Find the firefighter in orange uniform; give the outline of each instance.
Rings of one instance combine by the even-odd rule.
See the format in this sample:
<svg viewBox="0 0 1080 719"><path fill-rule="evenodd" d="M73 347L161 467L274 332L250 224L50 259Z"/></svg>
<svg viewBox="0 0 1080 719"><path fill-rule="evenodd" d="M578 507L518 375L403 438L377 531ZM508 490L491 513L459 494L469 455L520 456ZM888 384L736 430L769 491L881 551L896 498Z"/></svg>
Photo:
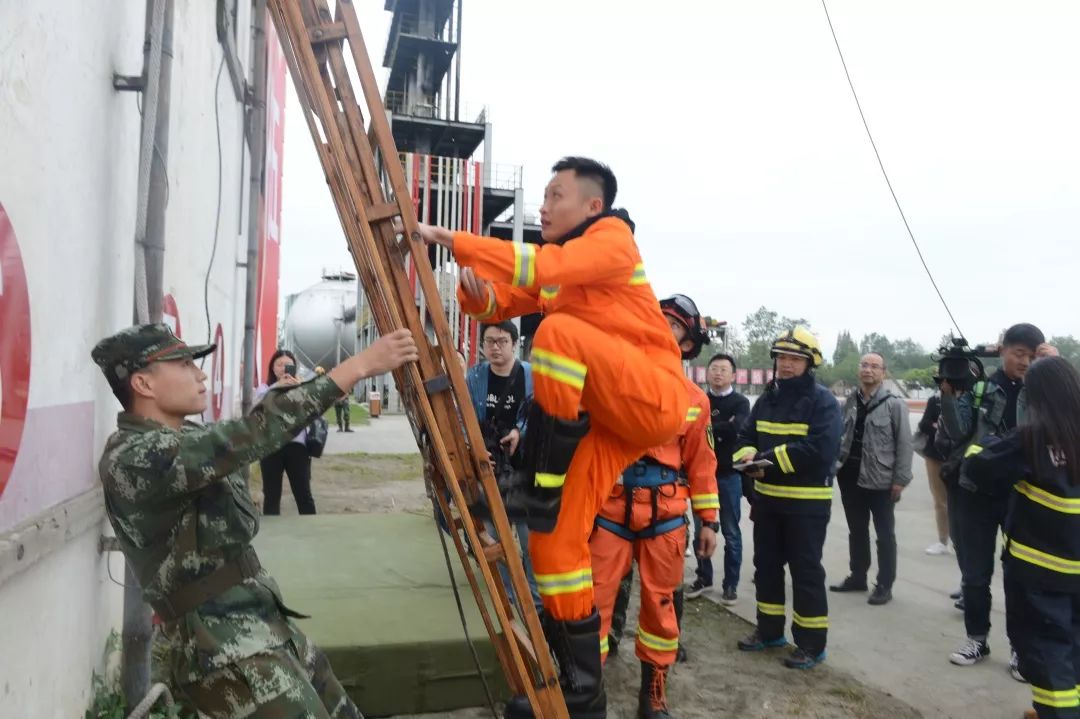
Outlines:
<svg viewBox="0 0 1080 719"><path fill-rule="evenodd" d="M698 385L683 379L691 403L680 432L665 443L651 449L625 471L596 518L597 528L590 542L597 604L601 618L601 653L606 659L613 609L620 583L636 558L640 570L641 602L635 651L642 664L638 716L642 719L665 719L669 717L666 700L666 673L675 660L680 635L673 596L683 581L684 550L687 542L686 514L687 500L702 520L699 554L708 558L715 551L719 503L709 399ZM675 295L659 303L686 360L695 358L709 339L694 301L684 295ZM684 470L688 483L679 479Z"/></svg>
<svg viewBox="0 0 1080 719"><path fill-rule="evenodd" d="M678 349L647 279L628 215L612 208L618 183L609 168L593 160L570 157L555 164L541 211L543 246L511 242L421 225L420 233L425 242L450 248L462 269L459 296L464 310L478 320L490 322L539 311L546 315L533 339L534 400L527 417L522 464L506 497L507 513L525 519L531 530L529 549L545 613L543 625L560 667L560 680L571 718L600 719L607 715L600 652L600 617L595 608L589 540L597 513L623 470L646 451L678 433L689 406ZM534 716L525 697L516 697L507 704L507 718Z"/></svg>

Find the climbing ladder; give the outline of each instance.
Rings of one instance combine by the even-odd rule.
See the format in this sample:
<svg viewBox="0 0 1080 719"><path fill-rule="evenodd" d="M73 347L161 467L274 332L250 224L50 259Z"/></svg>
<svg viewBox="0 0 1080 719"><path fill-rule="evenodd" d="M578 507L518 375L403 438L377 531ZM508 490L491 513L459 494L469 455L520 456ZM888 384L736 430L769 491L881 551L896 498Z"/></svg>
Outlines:
<svg viewBox="0 0 1080 719"><path fill-rule="evenodd" d="M425 474L462 564L485 627L513 692L527 695L537 718L556 719L568 717L556 671L530 597L529 587L490 466L428 256L418 232L416 215L353 3L348 0L325 0L268 0L269 6L310 132L320 159L364 290L380 333L407 326L419 343L420 360L394 372L395 379L425 460ZM483 496L487 498L498 539L486 531L483 519L471 510ZM423 318L406 270L406 258L412 256L424 309ZM500 563L508 568L517 602L512 602L498 571ZM361 96L354 92L353 78L359 81Z"/></svg>

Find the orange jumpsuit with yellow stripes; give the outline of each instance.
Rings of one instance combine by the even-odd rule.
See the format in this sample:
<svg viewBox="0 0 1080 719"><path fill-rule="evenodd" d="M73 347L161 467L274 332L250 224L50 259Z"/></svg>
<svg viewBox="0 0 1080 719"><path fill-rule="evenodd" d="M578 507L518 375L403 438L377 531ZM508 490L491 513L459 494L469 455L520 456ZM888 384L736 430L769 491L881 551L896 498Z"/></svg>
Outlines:
<svg viewBox="0 0 1080 719"><path fill-rule="evenodd" d="M679 641L679 629L672 595L682 582L687 529L685 519L688 498L694 512L705 522L716 522L719 506L715 455L708 396L687 378L686 385L691 404L680 432L665 443L648 451L642 461L627 469L602 507L590 545L593 563L596 600L601 619L601 654L606 660L613 609L620 582L636 559L639 567L641 598L636 645L637 658L657 666L668 666L674 663ZM680 471L685 471L688 484L677 481ZM658 482L659 486L641 486Z"/></svg>
<svg viewBox="0 0 1080 719"><path fill-rule="evenodd" d="M665 442L679 430L689 406L679 352L647 277L630 227L617 217L604 217L592 223L581 236L561 244L531 245L460 233L454 235L455 259L492 283L486 301L474 302L458 289L463 309L478 320L492 322L539 311L545 315L533 340L531 359L534 381L534 399L549 416L575 421L582 409L590 414L590 429L577 448L565 478L544 477L548 487L562 485L561 509L553 533L532 533L528 546L540 595L546 611L556 620L575 621L588 617L595 607L589 540L597 513L623 470L651 447Z"/></svg>

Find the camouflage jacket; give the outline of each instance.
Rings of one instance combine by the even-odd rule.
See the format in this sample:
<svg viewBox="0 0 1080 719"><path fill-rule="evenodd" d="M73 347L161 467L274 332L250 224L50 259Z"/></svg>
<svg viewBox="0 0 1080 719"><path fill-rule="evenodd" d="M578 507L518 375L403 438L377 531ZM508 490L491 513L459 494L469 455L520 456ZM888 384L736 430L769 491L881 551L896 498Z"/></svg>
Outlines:
<svg viewBox="0 0 1080 719"><path fill-rule="evenodd" d="M287 444L295 434L332 405L343 394L331 378L322 377L295 387L271 390L247 417L203 426L187 421L179 431L126 412L118 416L118 431L108 439L99 467L107 513L122 549L150 603L159 602L179 588L217 569L247 548L258 529L258 513L240 470ZM202 674L284 643L295 632L285 617L298 616L283 605L276 582L264 570L255 578L243 581L163 628L172 650L172 674L178 682L194 681Z"/></svg>

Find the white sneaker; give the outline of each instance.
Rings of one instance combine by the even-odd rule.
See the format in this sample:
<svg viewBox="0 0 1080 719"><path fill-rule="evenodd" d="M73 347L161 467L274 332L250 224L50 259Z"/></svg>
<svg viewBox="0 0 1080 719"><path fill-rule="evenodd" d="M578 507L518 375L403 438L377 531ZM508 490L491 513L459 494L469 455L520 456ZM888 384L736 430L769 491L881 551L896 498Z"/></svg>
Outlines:
<svg viewBox="0 0 1080 719"><path fill-rule="evenodd" d="M990 653L989 645L985 642L968 637L957 651L951 654L949 658L950 662L956 665L965 666L970 666L982 661L988 657Z"/></svg>
<svg viewBox="0 0 1080 719"><path fill-rule="evenodd" d="M925 554L937 556L950 554L952 551L948 545L940 542L936 542L925 549Z"/></svg>
<svg viewBox="0 0 1080 719"><path fill-rule="evenodd" d="M1026 678L1020 672L1018 664L1018 657L1015 649L1010 649L1010 658L1009 667L1010 675L1017 681L1023 683L1028 683Z"/></svg>

